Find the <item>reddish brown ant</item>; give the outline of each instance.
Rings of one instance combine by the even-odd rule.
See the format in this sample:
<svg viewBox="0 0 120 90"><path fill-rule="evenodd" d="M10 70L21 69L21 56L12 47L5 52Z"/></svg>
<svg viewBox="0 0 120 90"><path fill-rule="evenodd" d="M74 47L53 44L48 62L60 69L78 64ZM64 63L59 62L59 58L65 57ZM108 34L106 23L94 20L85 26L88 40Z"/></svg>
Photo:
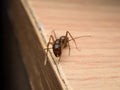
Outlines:
<svg viewBox="0 0 120 90"><path fill-rule="evenodd" d="M48 54L48 50L51 49L53 49L53 52L56 57L59 57L58 64L60 62L61 54L62 54L62 50L68 46L69 48L69 56L70 54L70 46L69 41L73 40L74 44L75 42L76 49L78 49L75 39L82 37L90 37L90 35L84 36L82 36L74 38L73 37L69 31L66 31L66 35L65 36L61 36L58 40L54 31L55 40L54 41L54 37L51 35L50 34L49 41L47 44L47 48L44 50L47 50L47 52L45 59L46 57L44 65L46 65L47 61L47 55L48 57L47 53ZM52 48L49 48L50 43L52 46ZM71 38L71 39L68 38L68 34ZM51 41L52 39L52 43Z"/></svg>

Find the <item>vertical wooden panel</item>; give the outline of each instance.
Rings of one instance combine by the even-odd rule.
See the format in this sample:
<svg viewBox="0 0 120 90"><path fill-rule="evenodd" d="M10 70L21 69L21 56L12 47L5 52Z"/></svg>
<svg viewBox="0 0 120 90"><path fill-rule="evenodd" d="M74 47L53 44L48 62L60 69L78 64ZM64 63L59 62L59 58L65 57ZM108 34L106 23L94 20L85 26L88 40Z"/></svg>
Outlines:
<svg viewBox="0 0 120 90"><path fill-rule="evenodd" d="M46 67L44 64L45 57L44 53L45 53L43 48L44 46L44 39L41 32L41 29L37 27L33 15L32 17L32 13L29 11L29 7L27 6L27 2L23 0L24 1L18 0L11 0L10 4L9 2L9 6L8 13L10 18L13 25L15 34L19 43L20 48L23 60L28 76L30 85L32 89L33 90L65 90L66 88L63 83L61 79L57 76L58 73L53 69L55 66L53 67L50 62L48 62Z"/></svg>

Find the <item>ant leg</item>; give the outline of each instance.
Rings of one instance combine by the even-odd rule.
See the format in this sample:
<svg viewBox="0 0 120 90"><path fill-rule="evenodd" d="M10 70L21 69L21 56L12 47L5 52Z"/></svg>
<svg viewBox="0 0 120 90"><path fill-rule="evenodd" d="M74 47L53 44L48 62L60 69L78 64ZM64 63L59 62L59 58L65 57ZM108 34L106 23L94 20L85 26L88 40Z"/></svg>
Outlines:
<svg viewBox="0 0 120 90"><path fill-rule="evenodd" d="M58 60L58 64L59 64L61 57L61 55Z"/></svg>
<svg viewBox="0 0 120 90"><path fill-rule="evenodd" d="M50 34L49 43L52 39L53 43L55 41L53 36L51 35Z"/></svg>
<svg viewBox="0 0 120 90"><path fill-rule="evenodd" d="M61 60L62 53L63 47L62 46L62 42L60 43L61 49L61 55L59 56L58 63L58 65Z"/></svg>
<svg viewBox="0 0 120 90"><path fill-rule="evenodd" d="M57 38L55 31L53 30L52 32L55 38L56 40Z"/></svg>
<svg viewBox="0 0 120 90"><path fill-rule="evenodd" d="M47 50L46 54L45 55L45 60L44 65L48 64L47 63L47 59L49 47L50 43L52 46L53 43L52 42L48 42L46 50Z"/></svg>
<svg viewBox="0 0 120 90"><path fill-rule="evenodd" d="M58 65L61 59L61 55L58 60Z"/></svg>
<svg viewBox="0 0 120 90"><path fill-rule="evenodd" d="M57 37L55 31L53 31L55 39L57 39Z"/></svg>
<svg viewBox="0 0 120 90"><path fill-rule="evenodd" d="M70 48L71 50L70 46L69 41L68 41L69 53L69 57L70 55Z"/></svg>
<svg viewBox="0 0 120 90"><path fill-rule="evenodd" d="M52 48L49 48L50 43L52 45L53 45L54 39L52 35L50 35L49 42L47 44L47 48L44 49L47 50L47 54L46 52L45 56L46 54L45 59L44 65L46 65L47 62L48 50ZM51 42L52 39L53 42Z"/></svg>
<svg viewBox="0 0 120 90"><path fill-rule="evenodd" d="M79 48L78 48L75 40L72 35L71 35L69 31L66 32L66 37L68 37L68 33L70 37L71 37L75 44L77 50L78 49L79 51Z"/></svg>
<svg viewBox="0 0 120 90"><path fill-rule="evenodd" d="M44 48L44 50L51 49L53 48ZM52 43L52 42L51 41L51 43Z"/></svg>

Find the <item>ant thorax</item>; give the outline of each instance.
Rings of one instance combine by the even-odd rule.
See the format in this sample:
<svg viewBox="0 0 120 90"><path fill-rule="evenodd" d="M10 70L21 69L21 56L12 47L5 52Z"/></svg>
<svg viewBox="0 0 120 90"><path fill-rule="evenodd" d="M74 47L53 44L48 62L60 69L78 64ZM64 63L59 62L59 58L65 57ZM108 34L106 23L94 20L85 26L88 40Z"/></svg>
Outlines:
<svg viewBox="0 0 120 90"><path fill-rule="evenodd" d="M60 39L61 46L64 48L67 47L69 41L68 37L64 36L61 36Z"/></svg>

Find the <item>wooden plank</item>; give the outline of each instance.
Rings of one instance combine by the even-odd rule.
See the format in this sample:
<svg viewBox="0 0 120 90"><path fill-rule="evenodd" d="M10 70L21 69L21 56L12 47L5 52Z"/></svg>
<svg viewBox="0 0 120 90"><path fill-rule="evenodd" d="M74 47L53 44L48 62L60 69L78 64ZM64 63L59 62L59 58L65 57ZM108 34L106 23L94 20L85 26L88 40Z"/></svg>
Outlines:
<svg viewBox="0 0 120 90"><path fill-rule="evenodd" d="M76 39L77 44L81 51L76 50L73 42L70 43L71 47L71 54L69 57L68 52L68 48L64 50L63 49L62 59L59 65L57 66L60 66L60 71L64 72L67 85L67 86L72 88L75 90L120 90L120 37L120 1L106 0L68 0L38 0L29 0L28 2L36 20L38 26L42 26L43 31L47 41L48 41L49 37L53 29L56 33L58 38L59 37L65 34L67 30L75 37L85 35L90 35L93 37L86 38Z"/></svg>
<svg viewBox="0 0 120 90"><path fill-rule="evenodd" d="M45 47L45 43L41 30L40 26L39 29L36 24L36 22L32 14L26 1L24 0L11 0L8 7L8 14L13 25L15 35L16 35L18 42L18 43L20 47L21 55L23 59L24 64L26 69L26 71L28 75L30 85L32 90L67 90L67 89L64 82L62 81L64 81L60 76L58 71L56 67L56 65L50 64L55 62L50 62L51 58L45 67L44 63L45 57L45 52L43 48Z"/></svg>

